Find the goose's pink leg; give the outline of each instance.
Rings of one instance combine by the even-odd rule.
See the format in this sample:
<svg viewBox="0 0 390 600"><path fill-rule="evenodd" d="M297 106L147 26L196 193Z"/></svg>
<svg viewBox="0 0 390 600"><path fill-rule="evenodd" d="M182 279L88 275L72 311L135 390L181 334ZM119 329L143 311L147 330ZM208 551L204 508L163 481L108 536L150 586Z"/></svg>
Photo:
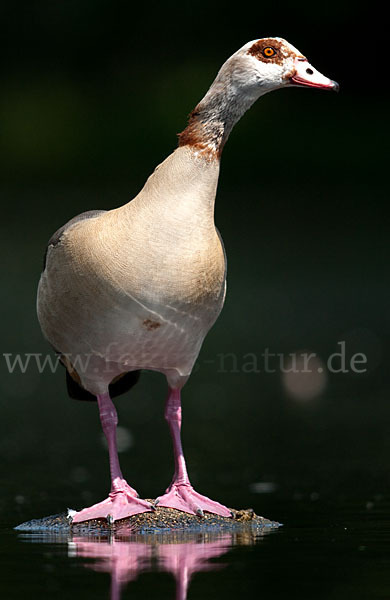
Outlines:
<svg viewBox="0 0 390 600"><path fill-rule="evenodd" d="M196 492L191 486L187 472L181 441L180 430L181 432L181 406L180 389L169 389L165 412L165 417L170 428L173 444L175 467L175 473L171 484L164 495L160 496L156 501L158 505L177 509L186 512L202 516L205 511L227 517L231 517L231 512L227 507Z"/></svg>
<svg viewBox="0 0 390 600"><path fill-rule="evenodd" d="M93 519L102 518L107 518L110 522L130 516L134 514L150 511L154 508L147 502L138 498L137 492L128 485L122 474L119 463L116 439L116 429L118 421L117 413L114 405L108 393L99 395L98 394L97 398L102 428L108 443L109 458L111 478L111 491L108 498L101 502L78 512L73 516L73 522L80 522Z"/></svg>

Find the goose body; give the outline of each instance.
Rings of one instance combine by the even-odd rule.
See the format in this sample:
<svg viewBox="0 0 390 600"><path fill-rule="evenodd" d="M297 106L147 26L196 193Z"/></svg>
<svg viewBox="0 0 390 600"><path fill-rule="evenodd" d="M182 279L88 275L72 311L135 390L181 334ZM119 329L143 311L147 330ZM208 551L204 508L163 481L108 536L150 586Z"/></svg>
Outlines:
<svg viewBox="0 0 390 600"><path fill-rule="evenodd" d="M109 382L121 373L137 369L153 369L167 374L170 385L183 384L190 374L204 338L222 308L225 291L226 266L223 246L214 224L213 210L219 167L218 162L205 163L201 156L194 159L188 146L179 148L157 168L136 198L123 207L71 224L64 232L58 243L48 247L46 266L41 278L38 295L38 313L44 334L70 363L89 364L85 370L78 372L83 386L94 394L104 393Z"/></svg>
<svg viewBox="0 0 390 600"><path fill-rule="evenodd" d="M120 473L115 436L117 417L109 394L115 381L125 381L125 375L145 368L162 372L167 378L169 390L165 415L171 430L174 446L175 476L159 504L198 514L206 510L226 516L231 514L226 507L195 492L189 481L180 440L181 412L180 390L187 381L206 335L222 309L226 291L226 259L222 241L214 223L214 204L218 181L221 151L233 126L258 97L271 90L292 85L337 89L337 84L317 72L295 48L280 38L264 38L247 44L226 61L209 91L191 114L187 128L179 135L179 147L157 167L137 196L122 207L108 211L96 211L73 219L55 234L48 245L45 264L38 290L38 316L44 335L61 356L75 390L97 398L103 429L108 440L112 486L109 498L76 514L74 520L79 521L100 517L115 519L154 508L139 498Z"/></svg>

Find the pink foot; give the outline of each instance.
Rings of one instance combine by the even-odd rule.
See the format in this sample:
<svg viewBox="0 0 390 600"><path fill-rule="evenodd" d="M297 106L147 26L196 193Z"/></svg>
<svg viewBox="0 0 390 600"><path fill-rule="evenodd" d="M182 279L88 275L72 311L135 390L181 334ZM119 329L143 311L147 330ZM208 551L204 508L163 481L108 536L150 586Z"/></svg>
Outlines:
<svg viewBox="0 0 390 600"><path fill-rule="evenodd" d="M152 511L155 508L149 503L144 500L138 498L137 492L127 484L125 480L118 477L113 482L111 491L108 498L101 502L77 512L73 517L72 522L77 523L99 518L105 518L110 522L125 518L135 514Z"/></svg>
<svg viewBox="0 0 390 600"><path fill-rule="evenodd" d="M196 492L190 484L172 484L166 493L155 501L157 505L177 509L192 514L202 516L204 511L205 511L225 517L231 517L232 513L227 507Z"/></svg>

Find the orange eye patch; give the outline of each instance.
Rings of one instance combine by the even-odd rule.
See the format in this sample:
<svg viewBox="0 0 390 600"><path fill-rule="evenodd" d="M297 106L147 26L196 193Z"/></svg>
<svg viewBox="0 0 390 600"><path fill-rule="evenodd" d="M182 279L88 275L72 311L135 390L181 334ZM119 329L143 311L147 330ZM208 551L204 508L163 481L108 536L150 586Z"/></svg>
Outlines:
<svg viewBox="0 0 390 600"><path fill-rule="evenodd" d="M276 50L272 47L271 46L264 48L262 51L262 53L265 58L269 58L274 56L276 54Z"/></svg>

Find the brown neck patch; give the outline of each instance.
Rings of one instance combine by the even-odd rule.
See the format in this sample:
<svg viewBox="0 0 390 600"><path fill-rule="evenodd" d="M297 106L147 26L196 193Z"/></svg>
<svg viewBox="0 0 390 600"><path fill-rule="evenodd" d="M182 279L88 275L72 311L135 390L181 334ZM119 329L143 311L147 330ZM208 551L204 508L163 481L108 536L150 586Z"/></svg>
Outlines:
<svg viewBox="0 0 390 600"><path fill-rule="evenodd" d="M205 131L201 120L199 117L200 113L196 107L190 114L188 124L186 128L182 132L178 134L178 146L188 146L201 154L208 160L219 159L222 152L223 144L210 143L205 136Z"/></svg>
<svg viewBox="0 0 390 600"><path fill-rule="evenodd" d="M289 57L304 58L302 55L298 55L282 42L273 38L265 38L261 39L251 46L247 52L248 54L265 63L275 63L280 65L283 64L284 60ZM264 56L263 52L266 47L272 47L276 52L273 56L269 57Z"/></svg>

